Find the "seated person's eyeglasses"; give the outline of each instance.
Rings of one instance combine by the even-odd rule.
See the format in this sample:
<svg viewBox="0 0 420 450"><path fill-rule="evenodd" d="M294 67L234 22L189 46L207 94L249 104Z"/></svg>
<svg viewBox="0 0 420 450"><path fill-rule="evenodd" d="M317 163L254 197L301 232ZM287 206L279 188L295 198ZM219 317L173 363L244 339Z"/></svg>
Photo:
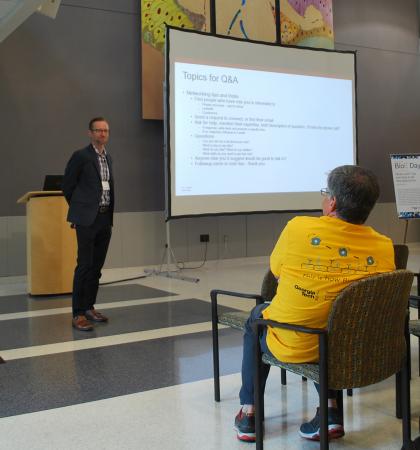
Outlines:
<svg viewBox="0 0 420 450"><path fill-rule="evenodd" d="M321 195L324 196L329 196L330 194L330 192L328 188L322 188L320 191Z"/></svg>

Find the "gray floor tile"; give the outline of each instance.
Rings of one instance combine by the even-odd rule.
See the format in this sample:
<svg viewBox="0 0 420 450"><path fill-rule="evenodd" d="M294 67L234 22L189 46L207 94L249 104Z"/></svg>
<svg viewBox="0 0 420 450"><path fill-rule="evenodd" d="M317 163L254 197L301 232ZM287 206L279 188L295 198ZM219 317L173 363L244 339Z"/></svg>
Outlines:
<svg viewBox="0 0 420 450"><path fill-rule="evenodd" d="M109 323L103 324L96 324L94 330L90 332L75 331L71 326L71 313L29 318L8 320L1 323L0 332L0 350L10 349L41 345L107 336L169 327L211 321L210 303L196 299L189 299L172 302L166 302L111 309L106 313L109 317ZM220 311L226 311L230 308L220 307Z"/></svg>
<svg viewBox="0 0 420 450"><path fill-rule="evenodd" d="M71 306L71 296L67 295L59 296L38 296L34 297L29 295L22 295L0 296L0 314L21 312L45 309L50 309ZM119 301L131 300L149 298L156 298L165 296L176 295L172 293L138 284L127 284L129 285L111 286L104 286L99 289L97 300L97 304L104 303L109 303Z"/></svg>
<svg viewBox="0 0 420 450"><path fill-rule="evenodd" d="M154 340L38 357L10 361L0 366L1 387L0 392L0 417L10 416L82 403L210 378L213 374L211 348L211 332L204 332ZM228 329L220 331L220 355L222 375L239 372L242 356L242 336L240 332Z"/></svg>

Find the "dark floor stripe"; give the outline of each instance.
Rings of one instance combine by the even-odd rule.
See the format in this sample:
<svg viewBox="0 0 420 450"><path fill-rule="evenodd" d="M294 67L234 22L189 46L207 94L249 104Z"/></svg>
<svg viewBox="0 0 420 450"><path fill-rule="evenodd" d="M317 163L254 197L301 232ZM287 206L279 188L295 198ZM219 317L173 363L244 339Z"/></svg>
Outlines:
<svg viewBox="0 0 420 450"><path fill-rule="evenodd" d="M193 334L120 345L10 361L0 366L0 417L10 416L82 403L165 387L213 377L211 349L211 332ZM240 332L229 329L220 331L220 357L222 374L236 373L240 370L242 354L242 336ZM211 402L212 395L208 394Z"/></svg>
<svg viewBox="0 0 420 450"><path fill-rule="evenodd" d="M58 308L71 306L71 296L67 295L60 296L34 297L24 294L20 295L0 296L0 314L22 312L38 310ZM131 285L109 286L100 287L97 299L97 303L109 303L113 302L149 298L157 298L165 296L177 295L173 293L137 284L129 284Z"/></svg>
<svg viewBox="0 0 420 450"><path fill-rule="evenodd" d="M189 299L172 302L154 303L143 305L137 305L128 307L114 308L104 311L110 320L108 324L96 324L94 330L90 332L76 331L71 326L71 313L65 314L1 321L0 332L0 350L18 348L100 337L162 328L211 321L210 303L196 299ZM220 307L221 312L231 310L228 308Z"/></svg>

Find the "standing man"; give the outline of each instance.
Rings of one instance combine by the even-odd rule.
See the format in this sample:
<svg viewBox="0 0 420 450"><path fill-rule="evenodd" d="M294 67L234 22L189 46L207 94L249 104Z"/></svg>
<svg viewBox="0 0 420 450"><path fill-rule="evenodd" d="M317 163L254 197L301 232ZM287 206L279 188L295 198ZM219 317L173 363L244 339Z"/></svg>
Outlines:
<svg viewBox="0 0 420 450"><path fill-rule="evenodd" d="M82 331L89 331L93 329L92 322L107 322L108 318L94 308L102 269L106 256L112 232L114 201L114 187L112 171L112 161L104 146L109 140L109 124L103 117L95 117L89 123L88 133L91 143L86 147L73 153L66 167L63 182L63 191L69 206L67 219L76 230L78 248L77 263L74 275L72 300L73 314L72 327Z"/></svg>

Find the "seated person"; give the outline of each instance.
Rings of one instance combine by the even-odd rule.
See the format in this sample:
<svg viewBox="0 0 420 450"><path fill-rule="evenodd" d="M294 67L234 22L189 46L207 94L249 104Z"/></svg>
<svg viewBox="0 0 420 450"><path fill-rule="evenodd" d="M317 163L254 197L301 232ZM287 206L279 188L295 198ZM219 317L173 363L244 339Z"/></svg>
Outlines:
<svg viewBox="0 0 420 450"><path fill-rule="evenodd" d="M255 319L260 318L318 328L325 328L331 305L338 293L352 282L371 275L395 270L393 245L390 239L380 234L370 227L363 225L379 197L379 185L373 173L358 166L345 165L335 168L328 176L328 188L320 190L324 196L322 204L323 216L319 217L298 216L289 221L280 236L270 258L270 269L278 279L277 292L271 303L256 306L252 311L245 327L242 369L242 385L239 396L242 407L235 419L235 427L238 439L245 441L255 441L254 394L254 346L252 326ZM273 355L279 360L292 363L318 362L318 336L269 327L260 338L262 351ZM337 409L336 392L329 389L328 412L329 438L337 438L344 435L343 424ZM320 432L319 408L313 420L300 426L300 436L318 441ZM267 378L270 366L264 364L263 387Z"/></svg>

